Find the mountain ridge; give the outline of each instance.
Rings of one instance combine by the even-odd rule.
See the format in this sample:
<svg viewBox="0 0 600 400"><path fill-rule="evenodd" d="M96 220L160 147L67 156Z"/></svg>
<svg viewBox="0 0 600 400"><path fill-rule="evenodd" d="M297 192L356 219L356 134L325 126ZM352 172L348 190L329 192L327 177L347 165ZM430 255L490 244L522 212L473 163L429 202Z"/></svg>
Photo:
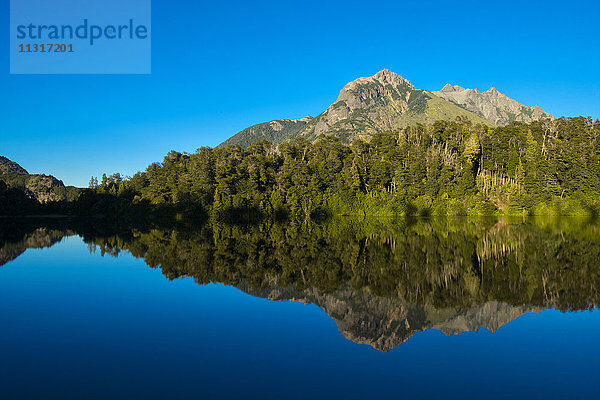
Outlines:
<svg viewBox="0 0 600 400"><path fill-rule="evenodd" d="M456 85L446 84L441 90L432 92L436 95L480 116L496 126L504 126L516 121L524 123L529 123L546 118L554 118L551 114L545 112L539 106L535 105L530 107L522 104L500 92L493 86L481 93L477 88L473 89L466 88Z"/></svg>
<svg viewBox="0 0 600 400"><path fill-rule="evenodd" d="M429 124L439 120L452 120L462 118L476 124L482 124L492 126L502 126L514 121L526 122L553 117L537 106L529 107L523 105L492 88L482 94L476 89L467 89L447 84L439 91L431 92L416 88L409 80L387 69L383 69L372 76L359 78L347 83L341 90L336 100L324 111L314 118L306 117L301 120L276 120L251 126L241 131L218 146L239 145L245 147L262 140L267 140L275 145L300 138L314 141L322 134L338 136L344 143L349 143L356 139L368 139L375 133L404 127L418 123Z"/></svg>
<svg viewBox="0 0 600 400"><path fill-rule="evenodd" d="M263 140L276 141L281 137L283 139L291 135L295 135L306 123L310 122L314 118L307 116L300 119L286 119L274 120L267 122L254 125L246 128L219 145L219 146L234 145L238 144L243 147L247 147L253 143Z"/></svg>
<svg viewBox="0 0 600 400"><path fill-rule="evenodd" d="M461 309L451 307L439 309L429 305L412 304L401 299L380 297L368 291L357 291L348 286L343 286L332 293L323 293L314 288L298 291L289 287L281 287L275 284L267 288L257 289L244 282L235 286L245 293L275 301L293 301L305 304L314 304L323 310L336 324L341 334L347 339L359 344L366 344L381 352L386 352L406 342L416 333L431 329L439 330L447 336L456 335L471 331L478 331L483 328L493 332L522 315L532 312L540 312L542 308L528 305L516 306L492 300L479 304L472 304Z"/></svg>
<svg viewBox="0 0 600 400"><path fill-rule="evenodd" d="M8 174L23 175L29 175L29 173L21 166L17 163L3 156L0 156L0 175Z"/></svg>
<svg viewBox="0 0 600 400"><path fill-rule="evenodd" d="M8 187L20 189L29 197L34 199L41 203L64 200L75 195L67 193L80 190L73 187L66 187L62 181L51 175L41 174L30 174L27 170L17 163L3 156L0 156L0 181L3 181Z"/></svg>

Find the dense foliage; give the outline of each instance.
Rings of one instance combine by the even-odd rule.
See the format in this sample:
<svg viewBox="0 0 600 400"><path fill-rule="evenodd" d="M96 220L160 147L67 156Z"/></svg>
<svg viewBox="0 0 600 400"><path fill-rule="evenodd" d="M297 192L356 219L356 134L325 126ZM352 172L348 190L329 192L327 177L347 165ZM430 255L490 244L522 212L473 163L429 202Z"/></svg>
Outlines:
<svg viewBox="0 0 600 400"><path fill-rule="evenodd" d="M53 177L48 175L5 172L0 171L0 215L22 215L46 213L54 211L58 211L57 203L71 203L77 200L82 190L72 186L64 186L62 182Z"/></svg>
<svg viewBox="0 0 600 400"><path fill-rule="evenodd" d="M191 154L172 151L164 159L129 178L117 174L91 179L89 189L64 196L63 202L47 202L40 212L82 215L101 215L114 217L162 214L207 217L236 221L243 219L257 220L264 216L302 218L326 215L525 215L597 215L600 207L600 121L580 117L541 121L530 124L513 123L505 127L474 125L467 120L439 121L431 125L418 125L376 134L367 141L358 139L346 146L336 137L324 136L312 143L301 138L292 143L283 143L276 147L265 141L254 143L245 149L239 146L226 146L213 149L204 147ZM0 213L11 210L11 194L0 193Z"/></svg>
<svg viewBox="0 0 600 400"><path fill-rule="evenodd" d="M97 194L110 194L134 205L146 202L147 206L202 210L213 216L228 218L289 215L303 217L322 214L413 215L562 214L597 214L600 207L600 121L580 117L536 122L529 125L518 123L496 128L472 124L467 120L439 121L432 125L419 125L374 135L369 141L357 140L347 147L334 137L322 137L313 143L301 139L275 147L263 140L248 147L228 146L214 149L202 148L193 154L170 152L161 163L155 163L129 179L116 175L92 181L91 186Z"/></svg>
<svg viewBox="0 0 600 400"><path fill-rule="evenodd" d="M2 180L0 180L0 215L22 215L39 212L39 204L25 193L26 192L19 188L10 187Z"/></svg>

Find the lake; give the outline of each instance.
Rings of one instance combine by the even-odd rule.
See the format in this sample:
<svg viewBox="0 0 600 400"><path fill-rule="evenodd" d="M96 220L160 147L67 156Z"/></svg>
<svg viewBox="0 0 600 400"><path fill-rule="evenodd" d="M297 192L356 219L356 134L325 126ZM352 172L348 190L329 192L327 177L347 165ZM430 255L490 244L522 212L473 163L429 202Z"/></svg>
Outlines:
<svg viewBox="0 0 600 400"><path fill-rule="evenodd" d="M98 220L34 219L0 219L0 399L166 399L193 398L312 399L442 398L531 399L597 398L600 394L600 223L585 218L547 218L542 219L446 218L414 219L336 219L324 222L287 223L265 222L255 225L209 224L198 226L156 224L112 225Z"/></svg>

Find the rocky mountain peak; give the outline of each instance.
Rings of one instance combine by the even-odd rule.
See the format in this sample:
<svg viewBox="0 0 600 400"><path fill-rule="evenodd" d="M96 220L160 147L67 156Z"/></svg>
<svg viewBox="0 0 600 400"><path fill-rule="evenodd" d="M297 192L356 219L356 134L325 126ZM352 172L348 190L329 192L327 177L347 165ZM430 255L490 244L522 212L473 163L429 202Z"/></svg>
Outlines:
<svg viewBox="0 0 600 400"><path fill-rule="evenodd" d="M252 126L240 132L221 144L221 146L238 144L244 147L261 140L267 140L276 145L302 137L312 142L322 135L334 135L347 144L356 139L368 140L375 133L419 123L429 124L439 120L454 120L458 117L466 118L475 124L503 126L515 121L527 123L546 118L553 118L538 107L528 107L502 94L493 87L482 93L477 89L470 89L447 83L440 91L430 92L416 88L412 83L400 75L387 69L382 69L373 75L356 79L346 84L341 90L335 102L314 118L307 117L293 120L277 120Z"/></svg>
<svg viewBox="0 0 600 400"><path fill-rule="evenodd" d="M506 96L500 92L494 87L491 87L483 93L496 96L503 96L508 97Z"/></svg>
<svg viewBox="0 0 600 400"><path fill-rule="evenodd" d="M448 83L444 85L444 87L440 90L443 92L450 92L454 91L454 87L450 84Z"/></svg>
<svg viewBox="0 0 600 400"><path fill-rule="evenodd" d="M372 86L373 85L378 85L385 86L390 85L395 89L402 87L413 89L415 89L411 82L399 75L387 69L383 69L370 77L362 77L350 82L344 86L340 94L340 97L344 92L355 91L358 89L364 89Z"/></svg>
<svg viewBox="0 0 600 400"><path fill-rule="evenodd" d="M314 120L314 124L310 125L301 133L309 138L313 139L324 133L334 134L344 139L348 136L352 139L361 135L370 135L376 132L391 129L397 126L402 117L425 92L417 89L407 80L386 68L369 77L362 77L350 82L343 87L336 101ZM422 104L423 109L426 99L423 99Z"/></svg>
<svg viewBox="0 0 600 400"><path fill-rule="evenodd" d="M387 69L383 69L375 74L372 78L382 83L387 84L398 85L403 84L415 88L408 80L397 74Z"/></svg>
<svg viewBox="0 0 600 400"><path fill-rule="evenodd" d="M444 85L444 87L440 90L443 92L457 92L465 90L465 89L460 86L456 85L452 85L448 83Z"/></svg>
<svg viewBox="0 0 600 400"><path fill-rule="evenodd" d="M5 157L0 156L0 174L9 174L24 175L28 175L28 172L18 164Z"/></svg>

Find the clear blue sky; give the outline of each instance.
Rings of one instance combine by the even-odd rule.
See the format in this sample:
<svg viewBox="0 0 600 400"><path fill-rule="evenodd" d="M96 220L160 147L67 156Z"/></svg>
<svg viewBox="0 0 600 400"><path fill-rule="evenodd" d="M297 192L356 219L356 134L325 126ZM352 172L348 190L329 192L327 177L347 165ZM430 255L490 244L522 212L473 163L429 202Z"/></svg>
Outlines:
<svg viewBox="0 0 600 400"><path fill-rule="evenodd" d="M342 1L266 1L216 2L152 0L152 75L9 75L8 30L3 29L0 45L1 64L0 77L0 153L19 163L31 173L50 173L70 185L87 186L90 176L118 172L130 175L161 159L170 150L193 152L199 146L214 146L247 126L275 119L317 115L333 102L346 82L387 68L405 77L420 89L439 90L446 82L483 90L491 86L527 105L537 104L556 116L600 116L600 31L598 27L600 1L506 1L500 2L396 1L362 2ZM8 26L9 9L7 0L0 7L3 26Z"/></svg>

